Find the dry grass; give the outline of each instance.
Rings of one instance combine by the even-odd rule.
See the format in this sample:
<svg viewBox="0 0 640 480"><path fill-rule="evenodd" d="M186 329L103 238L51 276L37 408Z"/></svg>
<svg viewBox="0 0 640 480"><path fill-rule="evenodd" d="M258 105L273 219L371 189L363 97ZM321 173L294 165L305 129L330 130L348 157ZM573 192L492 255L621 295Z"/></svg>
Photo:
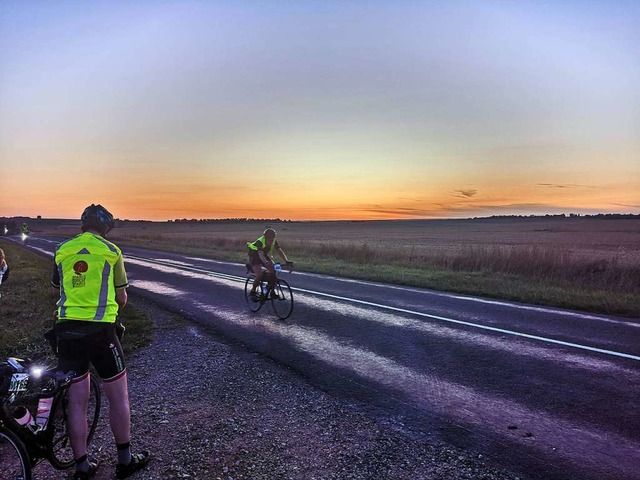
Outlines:
<svg viewBox="0 0 640 480"><path fill-rule="evenodd" d="M379 222L285 222L274 225L285 250L301 270L329 273L539 303L636 316L640 316L640 231L640 219L551 218L509 220L505 219ZM245 242L256 238L266 225L257 222L217 223L159 223L123 222L110 236L119 243L173 251L239 262L245 261ZM71 233L77 233L77 223Z"/></svg>
<svg viewBox="0 0 640 480"><path fill-rule="evenodd" d="M0 286L0 291L3 295L0 299L0 317L2 324L0 331L0 361L9 355L31 357L43 356L47 352L46 343L42 336L53 324L53 312L55 303L50 282L52 266L50 261L7 242L0 241L0 246L5 252L7 260L11 270L9 280Z"/></svg>

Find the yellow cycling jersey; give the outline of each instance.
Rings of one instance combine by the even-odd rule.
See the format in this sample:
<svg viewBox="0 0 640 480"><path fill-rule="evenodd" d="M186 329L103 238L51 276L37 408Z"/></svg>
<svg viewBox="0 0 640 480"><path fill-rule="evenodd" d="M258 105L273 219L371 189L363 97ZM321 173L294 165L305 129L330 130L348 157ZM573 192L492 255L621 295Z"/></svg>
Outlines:
<svg viewBox="0 0 640 480"><path fill-rule="evenodd" d="M52 284L60 289L60 298L58 302L58 321L77 320L111 323L115 322L119 307L115 299L116 289L126 288L128 284L122 253L117 246L94 233L85 232L61 244L57 249L55 255L55 267Z"/></svg>
<svg viewBox="0 0 640 480"><path fill-rule="evenodd" d="M273 257L273 253L278 247L277 241L274 239L268 251L265 250L266 244L266 239L264 235L260 236L255 242L247 242L248 247L252 252L256 252L260 250L264 250L269 257Z"/></svg>

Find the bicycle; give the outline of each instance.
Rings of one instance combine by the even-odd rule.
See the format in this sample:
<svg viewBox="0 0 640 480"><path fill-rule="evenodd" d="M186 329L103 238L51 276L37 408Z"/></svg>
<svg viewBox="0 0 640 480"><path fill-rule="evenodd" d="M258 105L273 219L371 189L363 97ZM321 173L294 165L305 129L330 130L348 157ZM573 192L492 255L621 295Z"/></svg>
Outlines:
<svg viewBox="0 0 640 480"><path fill-rule="evenodd" d="M53 467L59 470L68 469L74 465L74 457L68 434L67 421L68 388L76 373L72 372L66 374L50 369L39 368L30 361L13 357L9 357L5 362L0 362L0 478L4 480L32 480L32 468L43 459L47 459ZM97 379L91 375L88 417L88 432L87 445L91 440L96 428L101 406L101 395ZM44 405L51 405L48 417L41 415ZM30 409L35 411L36 406L38 413L34 422Z"/></svg>
<svg viewBox="0 0 640 480"><path fill-rule="evenodd" d="M255 278L255 274L249 275L245 283L245 299L251 312L258 312L264 304L270 300L274 311L277 317L282 320L286 320L292 314L294 302L292 290L288 283L283 279L278 278L281 271L281 266L279 263L274 265L274 272L276 276L275 295L273 298L268 282L269 276L268 272L264 274L259 285L256 290L257 296L253 296L250 294ZM246 263L247 273L253 272L251 266Z"/></svg>

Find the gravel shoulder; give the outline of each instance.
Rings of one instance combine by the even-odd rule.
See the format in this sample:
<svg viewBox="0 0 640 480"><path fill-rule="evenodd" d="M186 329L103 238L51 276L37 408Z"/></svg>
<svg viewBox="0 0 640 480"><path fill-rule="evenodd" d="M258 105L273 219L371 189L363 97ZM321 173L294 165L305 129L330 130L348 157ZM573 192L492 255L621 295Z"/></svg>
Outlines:
<svg viewBox="0 0 640 480"><path fill-rule="evenodd" d="M226 342L198 326L139 297L135 297L136 305L150 314L156 325L152 343L128 359L129 384L132 409L133 450L150 449L153 457L149 467L131 479L259 480L276 479L462 479L511 480L519 478L512 473L493 468L478 454L431 441L412 438L405 433L368 415L361 406L329 395L309 384L300 376L268 359ZM115 449L108 424L108 406L105 399L99 426L90 453L102 463L95 480L114 479ZM66 473L57 472L44 462L37 466L34 473L37 480L68 478Z"/></svg>

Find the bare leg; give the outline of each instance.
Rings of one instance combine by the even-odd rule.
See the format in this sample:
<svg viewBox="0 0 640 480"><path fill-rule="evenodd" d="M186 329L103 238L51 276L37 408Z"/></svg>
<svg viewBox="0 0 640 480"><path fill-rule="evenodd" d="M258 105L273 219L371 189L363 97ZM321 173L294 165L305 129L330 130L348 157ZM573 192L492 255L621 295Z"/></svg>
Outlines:
<svg viewBox="0 0 640 480"><path fill-rule="evenodd" d="M130 442L130 406L128 392L127 375L125 370L123 375L112 381L105 381L103 385L105 393L109 401L109 406L110 424L116 444L122 444Z"/></svg>
<svg viewBox="0 0 640 480"><path fill-rule="evenodd" d="M69 386L68 395L68 405L67 410L69 433L71 444L75 459L80 458L87 454L87 439L88 435L87 416L87 411L89 396L90 378L87 374L82 380L73 383Z"/></svg>
<svg viewBox="0 0 640 480"><path fill-rule="evenodd" d="M255 277L252 288L250 293L255 293L257 288L261 281L263 276L263 270L261 266L259 265L253 265L252 268L255 275Z"/></svg>
<svg viewBox="0 0 640 480"><path fill-rule="evenodd" d="M273 267L267 267L269 266L265 267L267 269L268 279L268 284L271 292L272 291L273 292L275 288L276 281L276 277L275 272Z"/></svg>

